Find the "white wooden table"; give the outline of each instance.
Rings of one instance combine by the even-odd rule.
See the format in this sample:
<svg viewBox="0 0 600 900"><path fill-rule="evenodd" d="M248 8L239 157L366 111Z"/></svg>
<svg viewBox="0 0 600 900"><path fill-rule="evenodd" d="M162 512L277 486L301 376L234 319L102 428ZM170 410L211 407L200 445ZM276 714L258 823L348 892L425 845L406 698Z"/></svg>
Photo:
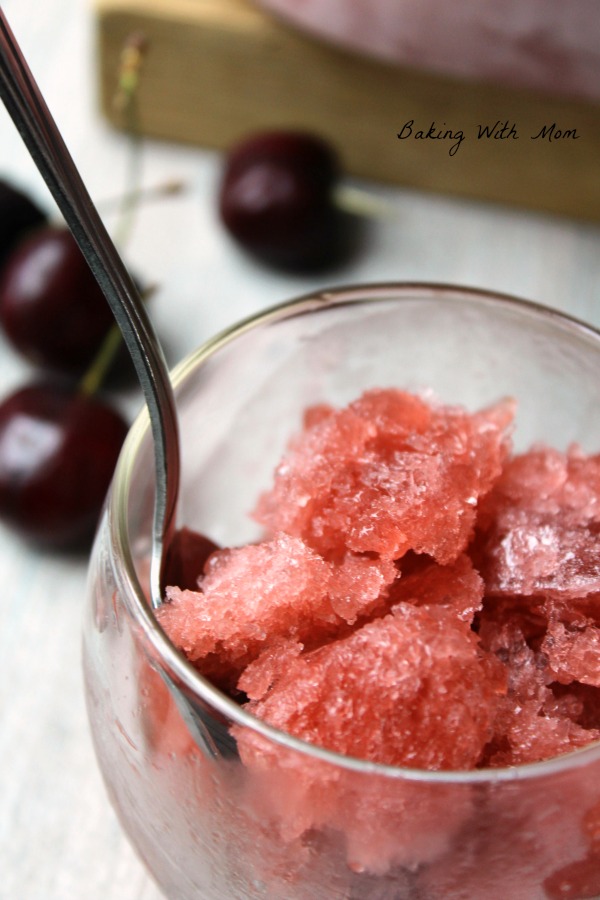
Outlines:
<svg viewBox="0 0 600 900"><path fill-rule="evenodd" d="M504 291L545 302L600 326L600 227L372 185L368 188L388 201L394 214L371 225L360 254L328 278L292 278L264 270L242 257L217 224L214 201L220 163L218 154L147 141L143 150L143 180L148 186L179 177L189 186L185 194L143 208L127 254L135 269L160 288L152 302L152 314L171 363L230 322L313 287L359 281L424 280L456 282ZM0 666L0 900L157 900L161 896L126 842L105 796L88 735L80 668L80 625L87 560L49 555L30 549L6 529L0 528ZM110 131L96 110L94 12L88 0L5 0L3 7L95 199L118 196L125 183L128 154L127 139ZM47 192L3 107L0 111L0 172L52 209ZM0 336L0 389L3 395L30 377L31 371ZM133 392L121 402L132 415L141 401Z"/></svg>

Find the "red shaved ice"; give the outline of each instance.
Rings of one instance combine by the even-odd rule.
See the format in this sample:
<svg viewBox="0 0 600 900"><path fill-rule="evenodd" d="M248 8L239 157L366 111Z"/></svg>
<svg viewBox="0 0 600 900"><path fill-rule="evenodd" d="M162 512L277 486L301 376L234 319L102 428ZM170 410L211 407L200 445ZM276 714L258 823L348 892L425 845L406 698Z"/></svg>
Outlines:
<svg viewBox="0 0 600 900"><path fill-rule="evenodd" d="M404 601L417 605L430 604L442 605L453 609L459 620L471 624L476 612L481 609L484 595L484 582L474 567L469 556L462 553L453 564L442 566L425 558L425 562L420 569L396 580L390 592L390 602L394 603Z"/></svg>
<svg viewBox="0 0 600 900"><path fill-rule="evenodd" d="M599 550L600 518L600 456L584 457L579 449L572 447L566 455L545 447L538 447L508 461L490 493L482 502L478 522L485 540L482 562L482 570L489 593L500 594L539 595L560 597L564 594L570 599L600 590L600 557Z"/></svg>
<svg viewBox="0 0 600 900"><path fill-rule="evenodd" d="M396 389L370 390L342 409L320 403L306 411L301 432L294 437L274 474L273 486L260 497L252 516L265 528L263 540L245 547L217 550L206 558L206 541L199 542L198 573L189 586L169 587L158 618L169 637L201 672L246 705L246 710L286 733L341 754L395 766L441 770L520 765L566 753L600 738L600 456L586 456L576 446L563 453L541 445L514 456L509 443L515 404L508 399L475 413ZM309 787L297 809L298 821L310 822Z"/></svg>
<svg viewBox="0 0 600 900"><path fill-rule="evenodd" d="M254 699L247 708L266 722L305 740L350 756L394 765L433 769L474 768L487 742L491 739L497 704L505 689L503 668L496 658L479 651L476 636L447 609L441 606L417 607L403 602L394 607L392 614L367 624L350 635L304 655L291 647L285 665L281 666L267 692L260 659L247 669L238 685ZM262 663L273 669L269 653Z"/></svg>
<svg viewBox="0 0 600 900"><path fill-rule="evenodd" d="M600 629L592 622L588 621L585 625L573 627L556 620L550 620L542 646L557 681L568 684L578 682L600 687Z"/></svg>
<svg viewBox="0 0 600 900"><path fill-rule="evenodd" d="M311 644L324 640L345 624L352 624L360 614L368 613L378 604L380 596L398 573L389 560L374 560L346 553L339 563L326 561L299 538L281 533L271 540L239 548L216 551L208 560L197 591L168 587L167 601L158 612L159 621L173 642L181 648L192 662L204 660L204 671L220 677L238 673L267 646L281 638L292 638Z"/></svg>
<svg viewBox="0 0 600 900"><path fill-rule="evenodd" d="M371 390L346 408L307 416L305 431L290 444L289 452L277 469L273 488L261 497L254 516L271 534L281 530L300 537L324 555L345 547L357 553L371 552L390 559L399 559L409 550L429 554L441 563L453 561L466 547L471 536L478 497L488 491L499 474L507 452L507 430L512 420L513 406L510 400L472 416L459 407L439 406L400 390Z"/></svg>

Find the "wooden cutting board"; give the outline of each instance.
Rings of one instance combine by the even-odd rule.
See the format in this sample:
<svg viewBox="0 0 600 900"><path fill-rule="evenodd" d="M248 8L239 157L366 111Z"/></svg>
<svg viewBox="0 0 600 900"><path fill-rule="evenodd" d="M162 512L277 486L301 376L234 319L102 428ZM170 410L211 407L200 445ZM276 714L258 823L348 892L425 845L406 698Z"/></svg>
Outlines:
<svg viewBox="0 0 600 900"><path fill-rule="evenodd" d="M141 32L148 43L139 98L141 132L146 135L213 148L226 148L247 132L273 127L302 127L318 132L334 143L349 174L399 185L498 202L600 221L600 106L519 90L434 75L370 60L313 39L268 16L244 0L96 0L100 105L115 127L124 127L113 101L120 55L125 41L134 32Z"/></svg>

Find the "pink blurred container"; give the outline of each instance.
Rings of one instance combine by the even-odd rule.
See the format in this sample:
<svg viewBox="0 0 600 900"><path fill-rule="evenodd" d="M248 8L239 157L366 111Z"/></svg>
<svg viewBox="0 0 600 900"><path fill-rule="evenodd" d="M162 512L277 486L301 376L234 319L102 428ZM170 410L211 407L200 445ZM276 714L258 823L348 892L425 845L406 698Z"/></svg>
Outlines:
<svg viewBox="0 0 600 900"><path fill-rule="evenodd" d="M499 2L468 0L449 2L442 0L254 0L258 6L309 32L350 49L395 63L448 75L495 82L512 87L539 90L555 95L595 101L600 100L600 5L597 0L503 0Z"/></svg>

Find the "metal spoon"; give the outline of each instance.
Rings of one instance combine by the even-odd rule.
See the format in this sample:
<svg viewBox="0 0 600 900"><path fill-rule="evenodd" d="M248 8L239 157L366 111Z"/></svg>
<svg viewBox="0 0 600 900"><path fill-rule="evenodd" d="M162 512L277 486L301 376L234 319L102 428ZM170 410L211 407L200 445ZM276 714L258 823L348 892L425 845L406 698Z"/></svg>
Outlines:
<svg viewBox="0 0 600 900"><path fill-rule="evenodd" d="M162 603L162 577L165 559L174 528L179 484L180 460L177 417L173 392L164 356L137 289L104 226L3 13L0 8L0 95L100 286L110 306L133 360L149 411L155 452L156 480L150 583L151 603L157 609Z"/></svg>

